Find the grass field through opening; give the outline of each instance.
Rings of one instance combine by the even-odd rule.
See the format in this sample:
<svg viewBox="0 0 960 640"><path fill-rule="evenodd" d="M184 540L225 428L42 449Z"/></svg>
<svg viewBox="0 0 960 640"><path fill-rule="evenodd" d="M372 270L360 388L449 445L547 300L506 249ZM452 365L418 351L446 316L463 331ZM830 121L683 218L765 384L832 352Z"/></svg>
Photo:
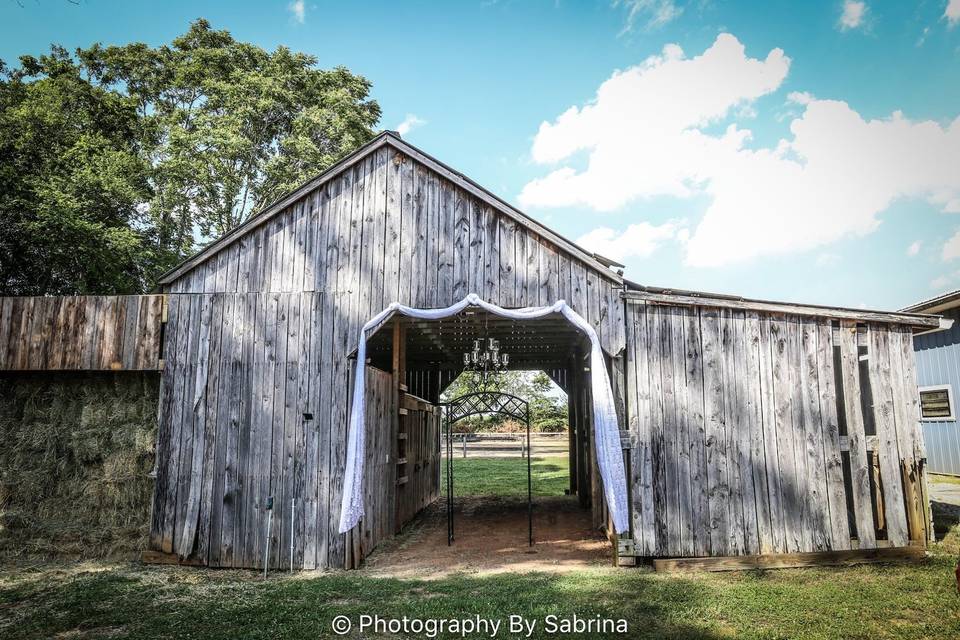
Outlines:
<svg viewBox="0 0 960 640"><path fill-rule="evenodd" d="M518 457L470 457L464 458L453 456L454 497L479 496L527 497L527 462L525 458ZM569 462L567 456L552 456L539 458L535 457L531 460L532 493L534 497L564 495L564 490L569 488ZM441 495L446 491L446 461L443 460L441 476Z"/></svg>

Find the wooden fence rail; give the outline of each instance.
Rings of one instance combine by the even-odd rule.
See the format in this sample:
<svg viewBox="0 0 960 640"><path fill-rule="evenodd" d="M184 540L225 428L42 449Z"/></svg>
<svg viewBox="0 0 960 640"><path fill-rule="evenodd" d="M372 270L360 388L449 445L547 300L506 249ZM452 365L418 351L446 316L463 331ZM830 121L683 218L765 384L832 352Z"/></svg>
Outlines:
<svg viewBox="0 0 960 640"><path fill-rule="evenodd" d="M13 297L0 298L0 370L15 371L69 370L155 370L161 368L161 332L164 310L164 297L160 295L131 295L125 296Z"/></svg>

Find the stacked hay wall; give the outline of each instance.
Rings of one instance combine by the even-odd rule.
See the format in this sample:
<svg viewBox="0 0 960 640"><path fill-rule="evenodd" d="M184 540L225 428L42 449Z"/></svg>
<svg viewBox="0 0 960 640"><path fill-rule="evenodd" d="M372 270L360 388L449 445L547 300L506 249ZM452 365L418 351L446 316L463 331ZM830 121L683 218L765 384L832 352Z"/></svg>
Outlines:
<svg viewBox="0 0 960 640"><path fill-rule="evenodd" d="M153 469L159 382L159 372L121 371L73 371L0 373L0 556L6 559L65 557L134 557L147 546L153 481L149 475Z"/></svg>

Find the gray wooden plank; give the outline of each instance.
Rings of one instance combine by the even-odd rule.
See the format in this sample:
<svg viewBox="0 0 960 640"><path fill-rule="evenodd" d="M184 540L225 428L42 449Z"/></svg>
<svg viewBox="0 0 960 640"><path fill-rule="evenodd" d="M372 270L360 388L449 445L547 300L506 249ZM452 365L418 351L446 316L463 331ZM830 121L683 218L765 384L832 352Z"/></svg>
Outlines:
<svg viewBox="0 0 960 640"><path fill-rule="evenodd" d="M500 301L501 305L509 308L517 306L516 301L517 273L515 267L515 240L516 232L515 223L509 218L505 216L498 216L497 221L499 240L499 281Z"/></svg>
<svg viewBox="0 0 960 640"><path fill-rule="evenodd" d="M745 315L745 327L744 338L746 354L744 376L744 423L742 427L747 433L749 444L752 495L753 499L751 504L749 490L745 492L745 518L752 518L747 530L746 546L749 553L760 554L772 553L773 544L770 520L770 506L768 488L768 467L765 448L763 423L764 417L761 365L761 349L766 348L761 339L761 321L757 312L747 311Z"/></svg>
<svg viewBox="0 0 960 640"><path fill-rule="evenodd" d="M455 205L454 201L455 192L447 181L440 180L438 184L438 202L441 230L438 275L438 307L447 306L455 302L453 292L455 273L455 246L456 238L455 234L456 222L454 213Z"/></svg>
<svg viewBox="0 0 960 640"><path fill-rule="evenodd" d="M667 505L668 495L666 477L664 434L667 417L667 410L664 393L666 384L663 379L662 370L665 357L663 353L662 308L652 306L647 308L647 326L648 334L651 411L650 453L651 465L651 482L653 489L653 502L654 534L653 555L670 555L670 551L667 515Z"/></svg>
<svg viewBox="0 0 960 640"><path fill-rule="evenodd" d="M829 506L827 491L820 389L818 353L820 334L817 319L800 318L801 344L800 383L801 400L803 408L803 422L807 477L806 495L809 512L809 517L805 523L809 530L810 545L805 551L823 551L832 549L831 540Z"/></svg>
<svg viewBox="0 0 960 640"><path fill-rule="evenodd" d="M689 318L696 310L676 308L671 311L671 348L674 365L675 399L677 410L677 429L674 437L676 457L677 508L680 543L680 552L685 556L693 555L695 551L696 523L693 516L692 482L691 441L697 431L696 421L702 413L691 401L691 397L697 394L698 385L702 384L702 380L696 380L698 371L691 373L687 331L689 324Z"/></svg>
<svg viewBox="0 0 960 640"><path fill-rule="evenodd" d="M428 226L427 195L428 191L427 182L427 169L419 163L414 163L412 201L412 233L403 247L409 258L409 262L405 263L407 275L410 281L410 305L419 308L425 307L428 245Z"/></svg>
<svg viewBox="0 0 960 640"><path fill-rule="evenodd" d="M689 475L691 510L692 551L694 555L707 555L710 547L710 520L708 484L705 445L706 435L705 428L702 334L700 322L700 309L692 308L685 315L685 351L687 388L686 399L689 417L687 439L687 447L689 459Z"/></svg>
<svg viewBox="0 0 960 640"><path fill-rule="evenodd" d="M857 537L860 549L876 548L875 525L872 512L871 495L869 480L869 465L867 457L863 417L861 407L861 391L859 377L859 356L857 348L856 322L847 320L841 320L840 340L845 417L852 482L852 489Z"/></svg>
<svg viewBox="0 0 960 640"><path fill-rule="evenodd" d="M777 344L780 338L780 333L775 319L766 315L760 317L760 340L759 347L760 383L765 470L768 483L767 487L770 510L770 543L773 553L787 553L782 480L779 464L778 422L777 417L777 392L774 374L778 351Z"/></svg>
<svg viewBox="0 0 960 640"><path fill-rule="evenodd" d="M818 339L817 360L820 398L821 418L827 505L829 516L830 546L831 550L845 550L850 548L850 536L847 513L846 492L844 484L839 433L837 392L835 382L833 332L831 323L825 319L818 323Z"/></svg>
<svg viewBox="0 0 960 640"><path fill-rule="evenodd" d="M224 352L224 333L230 330L230 323L225 306L230 295L215 294L210 297L210 319L208 361L205 395L202 408L204 415L203 444L200 475L200 491L197 529L196 556L201 562L217 566L219 562L219 539L212 541L214 528L219 533L219 523L213 524L220 516L220 498L215 496L215 485L222 485L223 457L218 455L223 448L225 436L221 431L226 422L226 416L221 414L221 402L225 407L228 400L221 400L221 394L226 395L224 389L223 360L229 359ZM226 274L225 268L220 272ZM226 349L231 349L228 343ZM224 288L218 283L219 288Z"/></svg>
<svg viewBox="0 0 960 640"><path fill-rule="evenodd" d="M482 212L484 255L484 283L481 295L487 300L492 301L496 304L500 304L500 263L499 232L495 212L489 207L483 207Z"/></svg>
<svg viewBox="0 0 960 640"><path fill-rule="evenodd" d="M727 472L724 448L723 363L722 322L720 315L714 309L702 309L701 314L703 353L705 439L705 457L707 468L708 502L710 511L710 555L729 555L727 550L729 542L727 508L728 492L726 480Z"/></svg>
<svg viewBox="0 0 960 640"><path fill-rule="evenodd" d="M888 326L873 324L869 327L870 343L868 354L868 365L874 402L874 414L879 446L878 452L883 487L885 518L888 539L895 546L904 546L909 538L905 511L899 449L896 430L895 412L891 374L890 343Z"/></svg>
<svg viewBox="0 0 960 640"><path fill-rule="evenodd" d="M171 475L172 463L171 450L180 444L174 439L175 426L174 419L175 382L179 377L179 363L174 356L181 333L176 330L181 306L179 297L175 296L171 298L168 316L168 327L174 330L168 332L165 337L166 343L165 348L168 353L161 376L161 387L158 414L157 442L155 450L155 462L156 474L152 507L150 535L150 549L169 553L172 549L172 539L167 526L168 504L175 498L171 494L171 481L176 477Z"/></svg>
<svg viewBox="0 0 960 640"><path fill-rule="evenodd" d="M723 365L723 419L724 423L723 434L722 461L726 468L727 496L727 547L729 555L743 555L746 536L743 520L743 501L742 472L739 454L739 432L742 412L741 399L742 362L743 358L742 342L738 344L738 334L742 333L743 315L733 310L723 308L720 312L720 340Z"/></svg>
<svg viewBox="0 0 960 640"><path fill-rule="evenodd" d="M800 316L787 316L787 326L789 361L788 370L791 394L792 429L791 433L792 439L796 481L795 490L795 503L798 508L789 514L796 516L792 526L798 551L807 551L811 549L811 508L807 465L805 415L807 408L804 403L801 374L803 359L802 354Z"/></svg>
<svg viewBox="0 0 960 640"><path fill-rule="evenodd" d="M750 428L753 400L750 395L749 368L750 355L747 340L747 318L743 311L735 311L730 314L733 331L733 358L734 376L726 394L735 398L735 410L727 420L727 437L729 457L732 466L730 476L733 516L731 530L731 544L735 544L738 554L756 553L759 546L757 528L756 502L751 465ZM731 394L731 385L735 393Z"/></svg>
<svg viewBox="0 0 960 640"><path fill-rule="evenodd" d="M782 518L787 552L796 552L802 549L802 532L799 526L803 508L800 501L803 497L800 487L794 449L794 399L795 381L792 375L795 369L794 346L797 331L790 331L795 326L790 316L777 316L772 319L770 327L772 343L774 398L774 412L779 470L780 497L783 509Z"/></svg>
<svg viewBox="0 0 960 640"><path fill-rule="evenodd" d="M485 278L484 247L485 239L484 212L483 206L479 201L471 199L469 203L469 219L470 230L468 284L469 291L484 298L485 292L484 288Z"/></svg>
<svg viewBox="0 0 960 640"><path fill-rule="evenodd" d="M399 282L399 294L397 300L404 304L413 305L412 274L409 267L416 243L417 225L415 163L408 159L401 166L401 220L399 242L400 259Z"/></svg>

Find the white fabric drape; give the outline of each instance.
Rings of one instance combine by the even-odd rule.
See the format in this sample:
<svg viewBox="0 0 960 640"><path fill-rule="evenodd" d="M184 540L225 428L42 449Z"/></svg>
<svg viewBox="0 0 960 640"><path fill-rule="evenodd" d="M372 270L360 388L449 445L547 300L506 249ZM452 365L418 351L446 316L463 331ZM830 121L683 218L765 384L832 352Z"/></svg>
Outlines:
<svg viewBox="0 0 960 640"><path fill-rule="evenodd" d="M617 534L628 530L627 491L618 423L612 391L599 339L593 327L561 299L550 306L507 309L482 300L473 292L461 301L443 309L416 309L394 302L367 322L360 331L348 439L339 531L344 533L355 527L363 515L363 469L365 450L365 371L367 334L395 313L420 319L435 320L453 316L470 306L479 307L495 315L517 320L536 319L552 313L559 313L589 337L591 343L590 370L595 436L595 449L605 497Z"/></svg>

